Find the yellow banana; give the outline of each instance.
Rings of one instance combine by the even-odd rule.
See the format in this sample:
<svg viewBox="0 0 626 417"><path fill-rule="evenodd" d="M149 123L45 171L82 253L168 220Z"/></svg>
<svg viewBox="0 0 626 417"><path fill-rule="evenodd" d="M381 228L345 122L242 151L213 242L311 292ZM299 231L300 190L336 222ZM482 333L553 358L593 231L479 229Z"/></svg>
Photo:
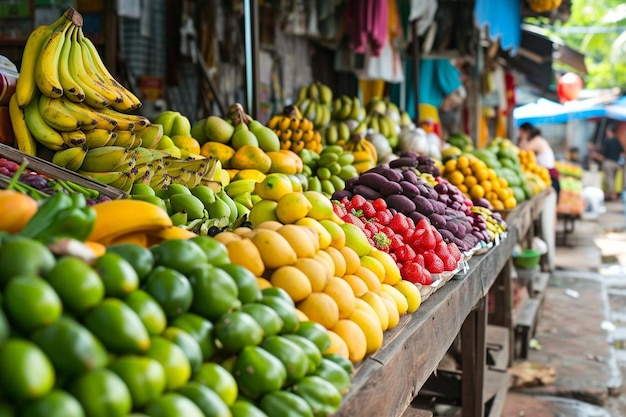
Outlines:
<svg viewBox="0 0 626 417"><path fill-rule="evenodd" d="M70 31L67 31L64 35L65 38L61 50L58 67L58 75L61 86L63 90L63 94L70 100L76 102L82 102L85 98L84 90L76 82L69 70L69 61L71 45Z"/></svg>
<svg viewBox="0 0 626 417"><path fill-rule="evenodd" d="M123 101L116 106L112 106L120 111L129 111L137 108L141 106L141 101L136 96L117 81L111 74L102 60L94 44L82 33L82 28L78 35L82 45L86 52L89 56L94 69L104 81L104 85L109 85L118 89L122 95Z"/></svg>
<svg viewBox="0 0 626 417"><path fill-rule="evenodd" d="M124 127L119 125L121 121L131 122L134 124L133 129L146 128L152 125L149 119L141 115L127 114L119 112L109 108L104 108L97 111L106 116L118 121L117 129L128 130L134 130L128 126Z"/></svg>
<svg viewBox="0 0 626 417"><path fill-rule="evenodd" d="M54 164L73 171L78 171L81 167L86 156L87 152L83 147L74 147L58 151L53 155L52 162Z"/></svg>
<svg viewBox="0 0 626 417"><path fill-rule="evenodd" d="M87 171L98 172L122 170L130 170L135 165L135 160L127 149L117 146L103 146L105 147L93 148L88 150L83 164L82 169Z"/></svg>
<svg viewBox="0 0 626 417"><path fill-rule="evenodd" d="M293 132L291 129L288 129L283 131L282 130L281 141L290 141L292 136Z"/></svg>
<svg viewBox="0 0 626 417"><path fill-rule="evenodd" d="M298 96L296 102L299 103L300 103L306 99L307 99L308 90L307 86L303 86L299 89L298 93Z"/></svg>
<svg viewBox="0 0 626 417"><path fill-rule="evenodd" d="M54 105L50 102L50 98L42 94L38 101L39 110L41 115L48 125L59 131L73 131L81 128L82 123L73 116L64 106Z"/></svg>
<svg viewBox="0 0 626 417"><path fill-rule="evenodd" d="M90 130L95 128L97 121L93 116L93 111L85 105L81 103L76 103L70 100L66 100L64 97L52 99L47 97L39 99L42 100L44 106L60 107L64 111L68 112L73 117L81 124L80 129L83 130Z"/></svg>
<svg viewBox="0 0 626 417"><path fill-rule="evenodd" d="M37 64L35 72L35 79L38 87L42 94L54 98L63 96L63 89L59 77L59 70L61 53L68 29L73 25L68 20L64 25L53 30L48 39L45 43L41 51Z"/></svg>
<svg viewBox="0 0 626 417"><path fill-rule="evenodd" d="M291 123L291 119L287 117L282 116L282 118L280 121L279 126L279 130L284 131L290 128Z"/></svg>
<svg viewBox="0 0 626 417"><path fill-rule="evenodd" d="M138 200L126 199L117 199L92 206L96 213L96 220L94 228L88 240L99 242L108 242L119 236L131 233L157 231L168 227L172 227L172 223L166 211L151 203ZM125 213L121 217L120 213Z"/></svg>
<svg viewBox="0 0 626 417"><path fill-rule="evenodd" d="M267 123L267 127L268 127L273 130L277 127L283 116L279 115L273 115Z"/></svg>
<svg viewBox="0 0 626 417"><path fill-rule="evenodd" d="M86 136L85 132L78 130L67 132L61 132L61 136L63 140L66 147L76 147L78 146L83 147L87 145Z"/></svg>
<svg viewBox="0 0 626 417"><path fill-rule="evenodd" d="M108 142L114 135L117 136L117 133L112 132L111 130L101 129L94 129L85 132L86 143L85 145L89 148L93 148L105 146Z"/></svg>
<svg viewBox="0 0 626 417"><path fill-rule="evenodd" d="M81 45L76 39L76 32L77 28L76 27L72 29L71 38L71 45L69 57L69 72L73 75L76 82L84 91L85 97L84 102L94 108L103 108L110 104L110 100L106 98L93 86L94 81L90 79L84 66Z"/></svg>
<svg viewBox="0 0 626 417"><path fill-rule="evenodd" d="M87 171L79 170L78 173L84 176L89 177L101 183L108 185L116 181L121 177L127 177L129 173L122 171L98 172L91 172Z"/></svg>
<svg viewBox="0 0 626 417"><path fill-rule="evenodd" d="M134 149L136 162L137 166L150 164L156 159L153 153L149 149L139 146Z"/></svg>
<svg viewBox="0 0 626 417"><path fill-rule="evenodd" d="M294 130L293 131L291 141L294 142L302 140L303 133L305 133L302 130L298 129Z"/></svg>
<svg viewBox="0 0 626 417"><path fill-rule="evenodd" d="M49 126L43 118L40 112L37 100L35 99L30 102L24 109L24 115L26 124L33 137L41 144L50 149L57 151L64 148L64 141L61 135L56 130Z"/></svg>
<svg viewBox="0 0 626 417"><path fill-rule="evenodd" d="M127 149L131 149L135 141L136 137L135 133L126 130L116 131L117 137L114 143L115 146L120 146Z"/></svg>
<svg viewBox="0 0 626 417"><path fill-rule="evenodd" d="M17 102L17 94L13 94L9 102L9 113L17 147L21 151L32 156L36 155L37 150L36 147L36 143L27 126L25 120L24 111L19 106Z"/></svg>
<svg viewBox="0 0 626 417"><path fill-rule="evenodd" d="M16 102L19 108L23 108L29 104L34 97L37 90L37 86L35 76L37 63L43 44L49 37L51 30L51 26L41 25L33 30L28 39L24 48L20 70L20 76L18 79L15 92Z"/></svg>
<svg viewBox="0 0 626 417"><path fill-rule="evenodd" d="M313 130L313 124L309 119L303 118L302 118L300 122L300 129L305 130L303 131Z"/></svg>
<svg viewBox="0 0 626 417"><path fill-rule="evenodd" d="M290 123L289 128L294 131L300 128L301 120L296 118L297 117L293 117L291 118L290 119Z"/></svg>

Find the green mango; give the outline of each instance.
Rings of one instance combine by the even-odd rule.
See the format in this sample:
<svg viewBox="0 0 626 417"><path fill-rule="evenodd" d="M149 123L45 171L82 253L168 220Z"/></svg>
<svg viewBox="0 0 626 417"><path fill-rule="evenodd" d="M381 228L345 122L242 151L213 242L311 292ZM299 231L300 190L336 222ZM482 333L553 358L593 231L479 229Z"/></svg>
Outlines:
<svg viewBox="0 0 626 417"><path fill-rule="evenodd" d="M287 372L287 383L289 384L297 382L306 375L309 370L309 360L306 354L298 344L283 337L274 335L265 338L260 346L266 350L281 361Z"/></svg>
<svg viewBox="0 0 626 417"><path fill-rule="evenodd" d="M325 417L334 413L339 409L342 397L339 391L333 384L317 376L306 376L293 386L293 392L304 399L309 405L313 411L315 417Z"/></svg>
<svg viewBox="0 0 626 417"><path fill-rule="evenodd" d="M277 417L314 417L313 411L308 403L301 397L290 392L284 391L276 391L266 394L261 400L260 407L268 416Z"/></svg>
<svg viewBox="0 0 626 417"><path fill-rule="evenodd" d="M287 372L284 366L280 360L262 348L255 346L246 346L240 352L236 360L234 367L234 375L237 381L240 391L245 395L251 398L256 399L267 393L279 390L285 383L287 376ZM274 417L278 417L278 414L270 413Z"/></svg>
<svg viewBox="0 0 626 417"><path fill-rule="evenodd" d="M313 373L314 376L318 376L334 385L337 390L342 394L346 393L351 385L351 376L342 366L329 359L323 358L320 364Z"/></svg>

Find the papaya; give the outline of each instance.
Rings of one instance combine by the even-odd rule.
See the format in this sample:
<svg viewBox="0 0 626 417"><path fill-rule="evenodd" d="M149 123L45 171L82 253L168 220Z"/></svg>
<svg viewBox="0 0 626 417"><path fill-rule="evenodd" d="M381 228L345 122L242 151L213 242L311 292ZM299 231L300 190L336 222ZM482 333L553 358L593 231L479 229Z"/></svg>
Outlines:
<svg viewBox="0 0 626 417"><path fill-rule="evenodd" d="M283 337L274 335L265 338L263 342L260 346L281 361L287 372L287 384L294 383L304 377L309 370L309 360L305 352L295 343Z"/></svg>
<svg viewBox="0 0 626 417"><path fill-rule="evenodd" d="M234 367L234 375L240 389L243 394L251 398L256 399L267 393L279 390L285 383L287 376L287 372L284 366L280 360L265 350L257 346L246 346L241 351L237 357ZM277 417L277 414L269 413L273 417Z"/></svg>
<svg viewBox="0 0 626 417"><path fill-rule="evenodd" d="M94 266L105 286L105 295L109 297L121 297L126 295L138 288L139 283L139 279L134 267L120 255L113 252L109 252L96 259Z"/></svg>
<svg viewBox="0 0 626 417"><path fill-rule="evenodd" d="M177 345L169 340L162 337L153 337L149 350L146 352L146 356L156 360L162 365L165 372L166 380L166 390L175 390L186 384L191 375L191 365L183 350Z"/></svg>
<svg viewBox="0 0 626 417"><path fill-rule="evenodd" d="M80 315L89 309L100 303L104 298L105 290L104 284L97 273L83 260L73 257L66 256L59 259L54 267L45 278L51 285L57 293L63 304L64 309L75 314Z"/></svg>
<svg viewBox="0 0 626 417"><path fill-rule="evenodd" d="M258 286L255 275L249 270L241 265L233 264L219 265L218 267L230 275L230 277L234 280L238 290L238 297L242 304L257 302L261 297L261 292ZM225 251L226 247L222 245ZM228 256L228 252L226 252L226 256Z"/></svg>
<svg viewBox="0 0 626 417"><path fill-rule="evenodd" d="M77 375L90 370L105 367L108 362L107 352L102 344L89 330L79 323L67 317L62 317L56 322L34 332L31 337L32 341L43 350L59 373L70 375Z"/></svg>
<svg viewBox="0 0 626 417"><path fill-rule="evenodd" d="M151 251L148 249L138 245L121 243L120 244L111 245L106 248L106 252L113 252L123 257L128 262L129 262L134 269L140 281L142 283L154 267L154 258Z"/></svg>
<svg viewBox="0 0 626 417"><path fill-rule="evenodd" d="M229 406L232 406L236 401L238 394L238 388L237 383L231 371L216 363L212 362L207 362L202 364L201 368L194 376L193 381L197 382L209 388L218 394L223 401Z"/></svg>
<svg viewBox="0 0 626 417"><path fill-rule="evenodd" d="M54 268L56 261L54 255L46 246L39 242L31 239L23 238L18 238L5 243L0 248L0 265L3 265L0 269L0 286L6 285L11 278L19 275L40 276L45 278L48 273Z"/></svg>
<svg viewBox="0 0 626 417"><path fill-rule="evenodd" d="M290 392L284 391L275 391L264 395L260 403L260 407L268 416L277 417L314 417L313 411L308 403L301 397Z"/></svg>
<svg viewBox="0 0 626 417"><path fill-rule="evenodd" d="M339 354L335 353L323 353L323 358L331 361L341 366L345 370L348 375L352 375L354 371L354 366L352 362L347 358Z"/></svg>

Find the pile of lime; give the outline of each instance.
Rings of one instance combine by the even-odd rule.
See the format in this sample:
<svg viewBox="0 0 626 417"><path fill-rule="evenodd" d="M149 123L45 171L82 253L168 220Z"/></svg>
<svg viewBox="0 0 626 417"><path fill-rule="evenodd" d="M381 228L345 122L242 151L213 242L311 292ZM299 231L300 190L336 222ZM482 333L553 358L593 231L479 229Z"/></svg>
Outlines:
<svg viewBox="0 0 626 417"><path fill-rule="evenodd" d="M325 353L331 343L327 331L316 322L299 322L293 303L287 293L278 288L259 289L256 277L244 267L230 263L225 246L207 235L187 240L169 240L148 249L129 244L111 246L91 265L78 258L69 256L55 257L48 248L35 240L14 238L3 241L0 248L0 417L110 417L141 416L164 417L237 417L326 416L335 413L351 383L352 363L338 355Z"/></svg>

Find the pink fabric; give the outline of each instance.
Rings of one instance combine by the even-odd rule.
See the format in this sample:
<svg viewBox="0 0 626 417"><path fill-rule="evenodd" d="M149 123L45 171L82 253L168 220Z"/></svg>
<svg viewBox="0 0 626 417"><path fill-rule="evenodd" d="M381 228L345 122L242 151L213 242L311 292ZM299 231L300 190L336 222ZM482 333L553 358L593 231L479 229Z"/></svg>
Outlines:
<svg viewBox="0 0 626 417"><path fill-rule="evenodd" d="M378 57L388 40L388 27L389 9L388 0L349 0L347 7L349 32L351 39L351 46L355 53L366 53L368 44L371 50L372 56Z"/></svg>

